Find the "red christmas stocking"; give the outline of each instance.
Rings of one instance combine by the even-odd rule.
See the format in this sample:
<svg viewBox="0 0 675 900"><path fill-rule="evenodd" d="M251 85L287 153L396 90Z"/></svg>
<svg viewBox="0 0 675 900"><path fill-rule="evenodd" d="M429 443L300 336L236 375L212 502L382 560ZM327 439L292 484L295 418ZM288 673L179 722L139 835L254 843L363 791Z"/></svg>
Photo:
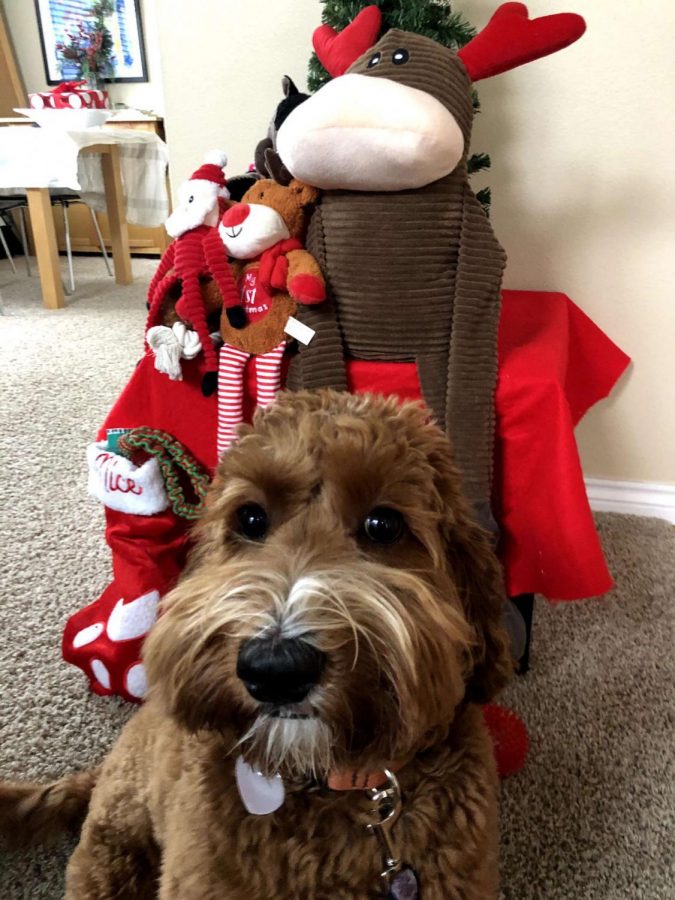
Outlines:
<svg viewBox="0 0 675 900"><path fill-rule="evenodd" d="M106 508L106 538L112 552L114 579L98 599L72 616L67 623L63 636L62 649L64 659L80 667L89 678L92 690L99 694L117 694L136 703L144 698L147 688L145 673L140 657L143 641L156 619L158 601L174 584L184 564L188 547L187 521L176 516L170 508L153 515L135 515Z"/></svg>

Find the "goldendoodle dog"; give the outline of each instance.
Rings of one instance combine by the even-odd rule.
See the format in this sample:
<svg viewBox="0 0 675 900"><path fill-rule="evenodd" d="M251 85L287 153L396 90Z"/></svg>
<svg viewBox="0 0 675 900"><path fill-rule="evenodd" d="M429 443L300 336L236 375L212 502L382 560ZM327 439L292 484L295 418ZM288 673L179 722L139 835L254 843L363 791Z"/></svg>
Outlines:
<svg viewBox="0 0 675 900"><path fill-rule="evenodd" d="M5 784L0 787L0 827L18 839L40 839L66 825L85 823L67 871L67 900L274 900L360 900L383 897L440 900L498 897L497 783L493 753L480 708L505 682L512 667L500 621L504 599L500 569L487 536L473 521L462 495L448 440L421 407L388 399L324 391L286 394L247 425L220 463L188 568L175 589L163 601L162 614L146 642L145 658L151 690L148 701L131 719L101 767L45 786Z"/></svg>

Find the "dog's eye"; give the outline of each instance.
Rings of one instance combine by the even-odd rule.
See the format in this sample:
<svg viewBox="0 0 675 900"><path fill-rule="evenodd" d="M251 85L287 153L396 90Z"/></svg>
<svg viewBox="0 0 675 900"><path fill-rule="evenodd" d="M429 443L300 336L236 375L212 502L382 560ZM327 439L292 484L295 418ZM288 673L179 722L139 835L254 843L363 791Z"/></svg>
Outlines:
<svg viewBox="0 0 675 900"><path fill-rule="evenodd" d="M239 532L246 537L253 540L262 540L268 531L269 523L267 514L263 507L255 503L250 503L242 506L237 510L236 515Z"/></svg>
<svg viewBox="0 0 675 900"><path fill-rule="evenodd" d="M363 523L363 531L366 537L375 544L392 544L399 540L405 531L405 521L403 515L397 510L386 507L377 507L368 514Z"/></svg>
<svg viewBox="0 0 675 900"><path fill-rule="evenodd" d="M369 60L367 64L367 68L372 68L380 62L381 58L381 52L376 52Z"/></svg>

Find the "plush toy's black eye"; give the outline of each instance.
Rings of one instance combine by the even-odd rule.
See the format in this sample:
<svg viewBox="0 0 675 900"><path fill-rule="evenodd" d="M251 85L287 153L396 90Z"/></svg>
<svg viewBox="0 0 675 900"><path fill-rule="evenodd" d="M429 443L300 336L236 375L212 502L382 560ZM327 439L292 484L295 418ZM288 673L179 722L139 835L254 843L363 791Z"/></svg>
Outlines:
<svg viewBox="0 0 675 900"><path fill-rule="evenodd" d="M392 56L392 62L397 65L401 65L405 63L409 60L410 56L409 51L403 48L395 50Z"/></svg>
<svg viewBox="0 0 675 900"><path fill-rule="evenodd" d="M363 523L363 531L366 537L375 544L393 544L401 538L405 529L405 521L403 516L398 510L386 507L376 507L368 514Z"/></svg>
<svg viewBox="0 0 675 900"><path fill-rule="evenodd" d="M375 66L380 62L381 58L381 53L377 51L370 59L367 64L367 68L371 68Z"/></svg>
<svg viewBox="0 0 675 900"><path fill-rule="evenodd" d="M246 537L253 540L262 540L267 533L269 525L268 517L266 512L263 507L255 503L249 503L240 507L236 512L236 516L239 532Z"/></svg>
<svg viewBox="0 0 675 900"><path fill-rule="evenodd" d="M194 197L192 194L189 198L188 203L193 203L194 199Z"/></svg>

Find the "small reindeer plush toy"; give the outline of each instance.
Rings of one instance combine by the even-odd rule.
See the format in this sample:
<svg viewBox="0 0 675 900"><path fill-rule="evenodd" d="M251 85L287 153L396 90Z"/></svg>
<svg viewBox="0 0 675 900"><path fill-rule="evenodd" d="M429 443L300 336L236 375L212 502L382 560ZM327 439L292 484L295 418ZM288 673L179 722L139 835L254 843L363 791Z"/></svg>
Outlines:
<svg viewBox="0 0 675 900"><path fill-rule="evenodd" d="M505 255L468 183L467 162L473 117L472 92L475 83L566 47L580 37L586 25L577 14L561 14L530 20L525 5L510 1L499 8L485 29L457 53L422 35L392 29L378 40L381 19L378 7L368 7L339 35L326 24L314 33L314 47L333 79L290 113L276 134L277 155L293 176L320 188L324 193L309 226L307 248L317 257L326 278L329 300L319 307L305 307L298 316L317 333L315 339L293 360L287 385L293 389L327 386L346 389L344 359L416 361L421 391L439 423L450 433L466 490L483 522L489 523L494 433L494 396L497 368L497 332Z"/></svg>
<svg viewBox="0 0 675 900"><path fill-rule="evenodd" d="M218 427L218 450L220 455L230 445L243 415L243 384L246 362L252 356L256 358L257 404L262 408L272 401L280 387L282 359L290 336L308 340L304 330L294 316L299 304L314 306L325 299L325 284L317 262L302 246L309 216L320 192L294 179L286 186L266 179L257 182L246 192L241 203L230 206L221 219L219 233L231 263L246 321L242 329L233 326L225 308L221 320L221 334L224 344L220 352L218 393L219 410Z"/></svg>

